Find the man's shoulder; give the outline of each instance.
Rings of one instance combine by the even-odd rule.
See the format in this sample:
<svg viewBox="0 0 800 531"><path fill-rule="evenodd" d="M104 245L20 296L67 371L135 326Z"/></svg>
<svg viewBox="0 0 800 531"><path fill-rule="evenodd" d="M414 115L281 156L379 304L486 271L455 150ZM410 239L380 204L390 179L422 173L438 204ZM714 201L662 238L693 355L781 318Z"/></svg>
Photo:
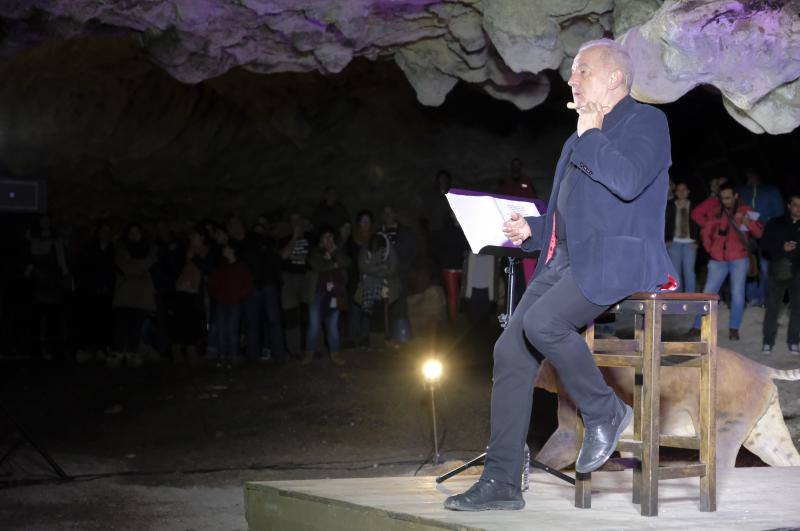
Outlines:
<svg viewBox="0 0 800 531"><path fill-rule="evenodd" d="M632 104L629 111L631 114L644 119L655 121L661 121L666 122L666 115L661 109L650 104L640 102L632 98Z"/></svg>

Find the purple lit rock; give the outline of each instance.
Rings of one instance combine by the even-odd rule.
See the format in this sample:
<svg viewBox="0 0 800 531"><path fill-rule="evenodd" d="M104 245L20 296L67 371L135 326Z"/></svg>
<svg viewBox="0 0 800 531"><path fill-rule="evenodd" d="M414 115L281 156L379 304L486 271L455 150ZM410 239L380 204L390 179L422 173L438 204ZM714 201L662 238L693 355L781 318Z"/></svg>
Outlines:
<svg viewBox="0 0 800 531"><path fill-rule="evenodd" d="M726 109L740 123L754 132L780 133L789 131L800 125L800 112L796 95L795 82L800 76L800 7L799 0L685 2L670 0L645 24L632 29L621 38L633 56L637 71L633 94L644 101L663 102L674 101L696 85L709 84L718 88L722 94Z"/></svg>
<svg viewBox="0 0 800 531"><path fill-rule="evenodd" d="M194 83L214 78L237 66L256 73L305 72L339 73L357 56L373 60L393 59L402 69L423 105L440 105L459 80L480 86L493 96L513 102L519 109L528 109L542 101L549 89L543 71L556 70L566 79L579 44L589 39L615 35L631 50L638 73L633 92L642 101L672 102L700 83L718 87L728 110L740 123L754 131L778 133L798 126L796 101L791 86L800 76L800 0L666 0L291 0L103 0L1 0L0 15L4 36L0 44L0 54L10 55L54 37L134 34L151 60L181 82Z"/></svg>

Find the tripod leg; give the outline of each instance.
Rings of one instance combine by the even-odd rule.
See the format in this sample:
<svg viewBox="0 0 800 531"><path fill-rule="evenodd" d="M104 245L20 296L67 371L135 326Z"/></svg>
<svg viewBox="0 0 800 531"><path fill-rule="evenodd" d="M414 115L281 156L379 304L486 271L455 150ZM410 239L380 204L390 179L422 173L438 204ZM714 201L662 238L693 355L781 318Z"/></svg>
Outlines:
<svg viewBox="0 0 800 531"><path fill-rule="evenodd" d="M477 457L450 471L436 478L436 484L441 483L454 476L474 466L482 464L486 456L486 452Z"/></svg>
<svg viewBox="0 0 800 531"><path fill-rule="evenodd" d="M0 459L0 466L18 449L22 446L22 439L17 437L17 440L13 443L5 454Z"/></svg>
<svg viewBox="0 0 800 531"><path fill-rule="evenodd" d="M6 416L12 423L21 436L38 452L58 475L61 479L71 479L55 461L44 448L38 445L19 422L13 417L7 407L0 401L0 406ZM6 455L10 455L9 451Z"/></svg>

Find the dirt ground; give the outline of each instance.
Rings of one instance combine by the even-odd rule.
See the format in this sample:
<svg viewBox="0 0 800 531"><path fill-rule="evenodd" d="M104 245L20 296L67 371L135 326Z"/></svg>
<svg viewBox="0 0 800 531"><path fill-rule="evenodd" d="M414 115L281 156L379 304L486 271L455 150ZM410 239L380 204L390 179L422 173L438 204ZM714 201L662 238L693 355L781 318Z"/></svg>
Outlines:
<svg viewBox="0 0 800 531"><path fill-rule="evenodd" d="M0 359L1 397L11 413L74 479L60 483L30 445L24 445L0 466L0 521L4 529L245 529L242 482L253 480L412 475L432 457L430 394L421 381L420 366L432 347L412 344L399 353L357 350L345 351L346 367L336 368L321 357L311 366L251 364L224 371L211 366L191 367L163 364L111 371L99 366L78 367L70 363ZM463 323L436 346L445 364L445 378L435 392L443 459L463 459L480 453L487 442L491 377L491 344L500 329L488 320L484 323ZM779 369L800 367L800 356L793 356L780 340L771 356L760 355L762 308L747 308L739 342L727 341L727 309L721 308L719 343ZM778 382L783 412L796 445L800 437L800 382ZM529 442L535 447L543 442L554 427L554 398L543 391L535 396L536 419ZM14 424L0 414L0 453L13 444ZM668 334L683 331L690 325L685 319L667 323ZM743 450L738 465L759 465L761 461ZM781 334L785 335L786 315L782 316ZM620 334L626 334L626 322L619 323ZM418 472L431 473L430 465Z"/></svg>

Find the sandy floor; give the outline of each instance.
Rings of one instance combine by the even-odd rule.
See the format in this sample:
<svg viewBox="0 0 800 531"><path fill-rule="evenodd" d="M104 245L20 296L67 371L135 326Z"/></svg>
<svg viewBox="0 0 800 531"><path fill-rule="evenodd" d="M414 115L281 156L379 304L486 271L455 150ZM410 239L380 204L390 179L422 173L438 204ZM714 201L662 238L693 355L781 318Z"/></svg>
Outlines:
<svg viewBox="0 0 800 531"><path fill-rule="evenodd" d="M293 364L278 368L261 365L243 366L227 371L206 367L189 369L168 364L110 372L102 368L12 360L0 360L0 380L7 405L76 481L60 484L30 447L22 447L0 469L0 480L21 482L0 489L0 522L9 529L244 529L242 482L251 480L410 475L429 457L432 447L429 394L419 378L420 361L429 354L424 347L413 347L396 355L377 351L346 351L347 366L339 370L320 357L310 369ZM487 441L490 386L490 347L497 330L493 325L459 327L470 332L440 343L448 372L436 396L443 455L448 458L464 458L479 453ZM800 356L790 355L784 342L769 357L760 355L762 309L747 309L738 343L727 339L727 309L721 307L719 343L769 365L782 368L800 368ZM777 382L786 421L796 445L800 436L800 382ZM530 437L534 446L544 441L553 427L553 398L545 393L537 393L535 408L539 416ZM11 423L0 417L0 451L11 443ZM686 330L689 322L682 320L666 324L670 333ZM757 458L742 451L739 464L760 465ZM785 315L780 334L785 334Z"/></svg>

